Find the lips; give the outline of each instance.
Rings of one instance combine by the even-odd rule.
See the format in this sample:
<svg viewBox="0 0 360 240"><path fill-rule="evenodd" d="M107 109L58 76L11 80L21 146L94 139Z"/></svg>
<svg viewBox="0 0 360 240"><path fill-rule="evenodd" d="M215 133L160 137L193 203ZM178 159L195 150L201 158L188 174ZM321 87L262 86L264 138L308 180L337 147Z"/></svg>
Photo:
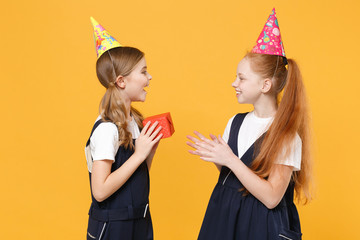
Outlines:
<svg viewBox="0 0 360 240"><path fill-rule="evenodd" d="M146 88L150 87L148 86L150 85L146 85L145 88L143 88L143 91L148 92L144 89Z"/></svg>

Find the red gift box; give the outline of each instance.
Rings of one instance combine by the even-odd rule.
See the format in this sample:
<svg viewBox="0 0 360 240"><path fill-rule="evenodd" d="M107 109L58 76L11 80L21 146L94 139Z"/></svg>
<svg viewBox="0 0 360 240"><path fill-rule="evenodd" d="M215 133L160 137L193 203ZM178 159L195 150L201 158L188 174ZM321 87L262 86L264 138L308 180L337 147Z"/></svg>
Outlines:
<svg viewBox="0 0 360 240"><path fill-rule="evenodd" d="M161 133L163 134L162 138L166 138L172 136L173 133L175 132L173 123L169 112L167 113L165 113L157 115L152 116L147 118L143 120L143 123L144 127L147 123L147 122L151 121L151 126L154 122L158 121L158 126L161 126L162 128L159 134Z"/></svg>

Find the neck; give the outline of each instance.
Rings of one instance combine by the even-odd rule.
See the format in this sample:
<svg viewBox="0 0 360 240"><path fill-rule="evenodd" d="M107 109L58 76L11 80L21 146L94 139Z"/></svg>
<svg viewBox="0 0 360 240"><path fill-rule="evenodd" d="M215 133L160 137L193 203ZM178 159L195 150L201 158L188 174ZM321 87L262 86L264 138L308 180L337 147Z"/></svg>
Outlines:
<svg viewBox="0 0 360 240"><path fill-rule="evenodd" d="M261 99L260 99L255 103L253 104L254 108L254 112L257 117L264 118L274 117L276 113L277 109L277 106L276 99L272 97L265 97Z"/></svg>

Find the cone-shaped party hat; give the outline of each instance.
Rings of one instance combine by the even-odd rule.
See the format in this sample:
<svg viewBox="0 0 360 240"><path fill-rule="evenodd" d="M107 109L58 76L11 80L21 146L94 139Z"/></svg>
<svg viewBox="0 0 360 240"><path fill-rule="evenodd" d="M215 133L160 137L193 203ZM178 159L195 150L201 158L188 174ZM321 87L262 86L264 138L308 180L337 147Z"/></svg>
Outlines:
<svg viewBox="0 0 360 240"><path fill-rule="evenodd" d="M256 44L252 50L253 53L257 53L273 55L277 55L285 57L285 53L281 37L278 21L276 15L275 8L274 8L267 21L258 39Z"/></svg>
<svg viewBox="0 0 360 240"><path fill-rule="evenodd" d="M94 39L97 55L98 58L106 51L113 48L122 46L121 45L121 44L114 39L95 19L91 17L90 18L91 22L93 26L94 32Z"/></svg>

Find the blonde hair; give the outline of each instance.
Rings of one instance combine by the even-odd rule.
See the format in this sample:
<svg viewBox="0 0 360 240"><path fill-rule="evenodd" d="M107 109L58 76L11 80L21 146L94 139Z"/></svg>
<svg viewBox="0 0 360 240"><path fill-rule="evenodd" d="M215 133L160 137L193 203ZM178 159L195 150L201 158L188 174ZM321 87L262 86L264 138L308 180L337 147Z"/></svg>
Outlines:
<svg viewBox="0 0 360 240"><path fill-rule="evenodd" d="M144 53L137 49L132 47L117 47L104 52L96 62L96 70L97 76L101 84L107 89L100 103L99 110L103 121L108 122L113 122L118 128L120 146L121 144L126 148L130 147L130 150L134 148L131 132L128 131L128 124L126 114L126 108L115 83L116 79L119 75L127 76L131 73L138 62L144 57ZM144 128L142 122L143 118L142 114L137 110L131 106L130 113L140 128Z"/></svg>
<svg viewBox="0 0 360 240"><path fill-rule="evenodd" d="M277 159L282 153L285 146L286 154L290 154L290 146L297 133L301 139L302 143L301 171L293 171L292 178L295 184L295 196L298 201L304 200L304 205L311 200L311 189L312 165L310 147L310 137L308 108L305 90L303 83L301 74L297 64L294 59L287 59L288 63L288 70L283 57L271 55L252 53L248 53L245 57L250 60L250 65L253 71L259 74L264 78L268 78L273 79L274 89L274 94L277 99L278 107L276 114L273 121L262 142L256 146L258 154L252 164L251 169L259 176L263 178L268 177ZM280 101L280 94L283 89L283 95Z"/></svg>

